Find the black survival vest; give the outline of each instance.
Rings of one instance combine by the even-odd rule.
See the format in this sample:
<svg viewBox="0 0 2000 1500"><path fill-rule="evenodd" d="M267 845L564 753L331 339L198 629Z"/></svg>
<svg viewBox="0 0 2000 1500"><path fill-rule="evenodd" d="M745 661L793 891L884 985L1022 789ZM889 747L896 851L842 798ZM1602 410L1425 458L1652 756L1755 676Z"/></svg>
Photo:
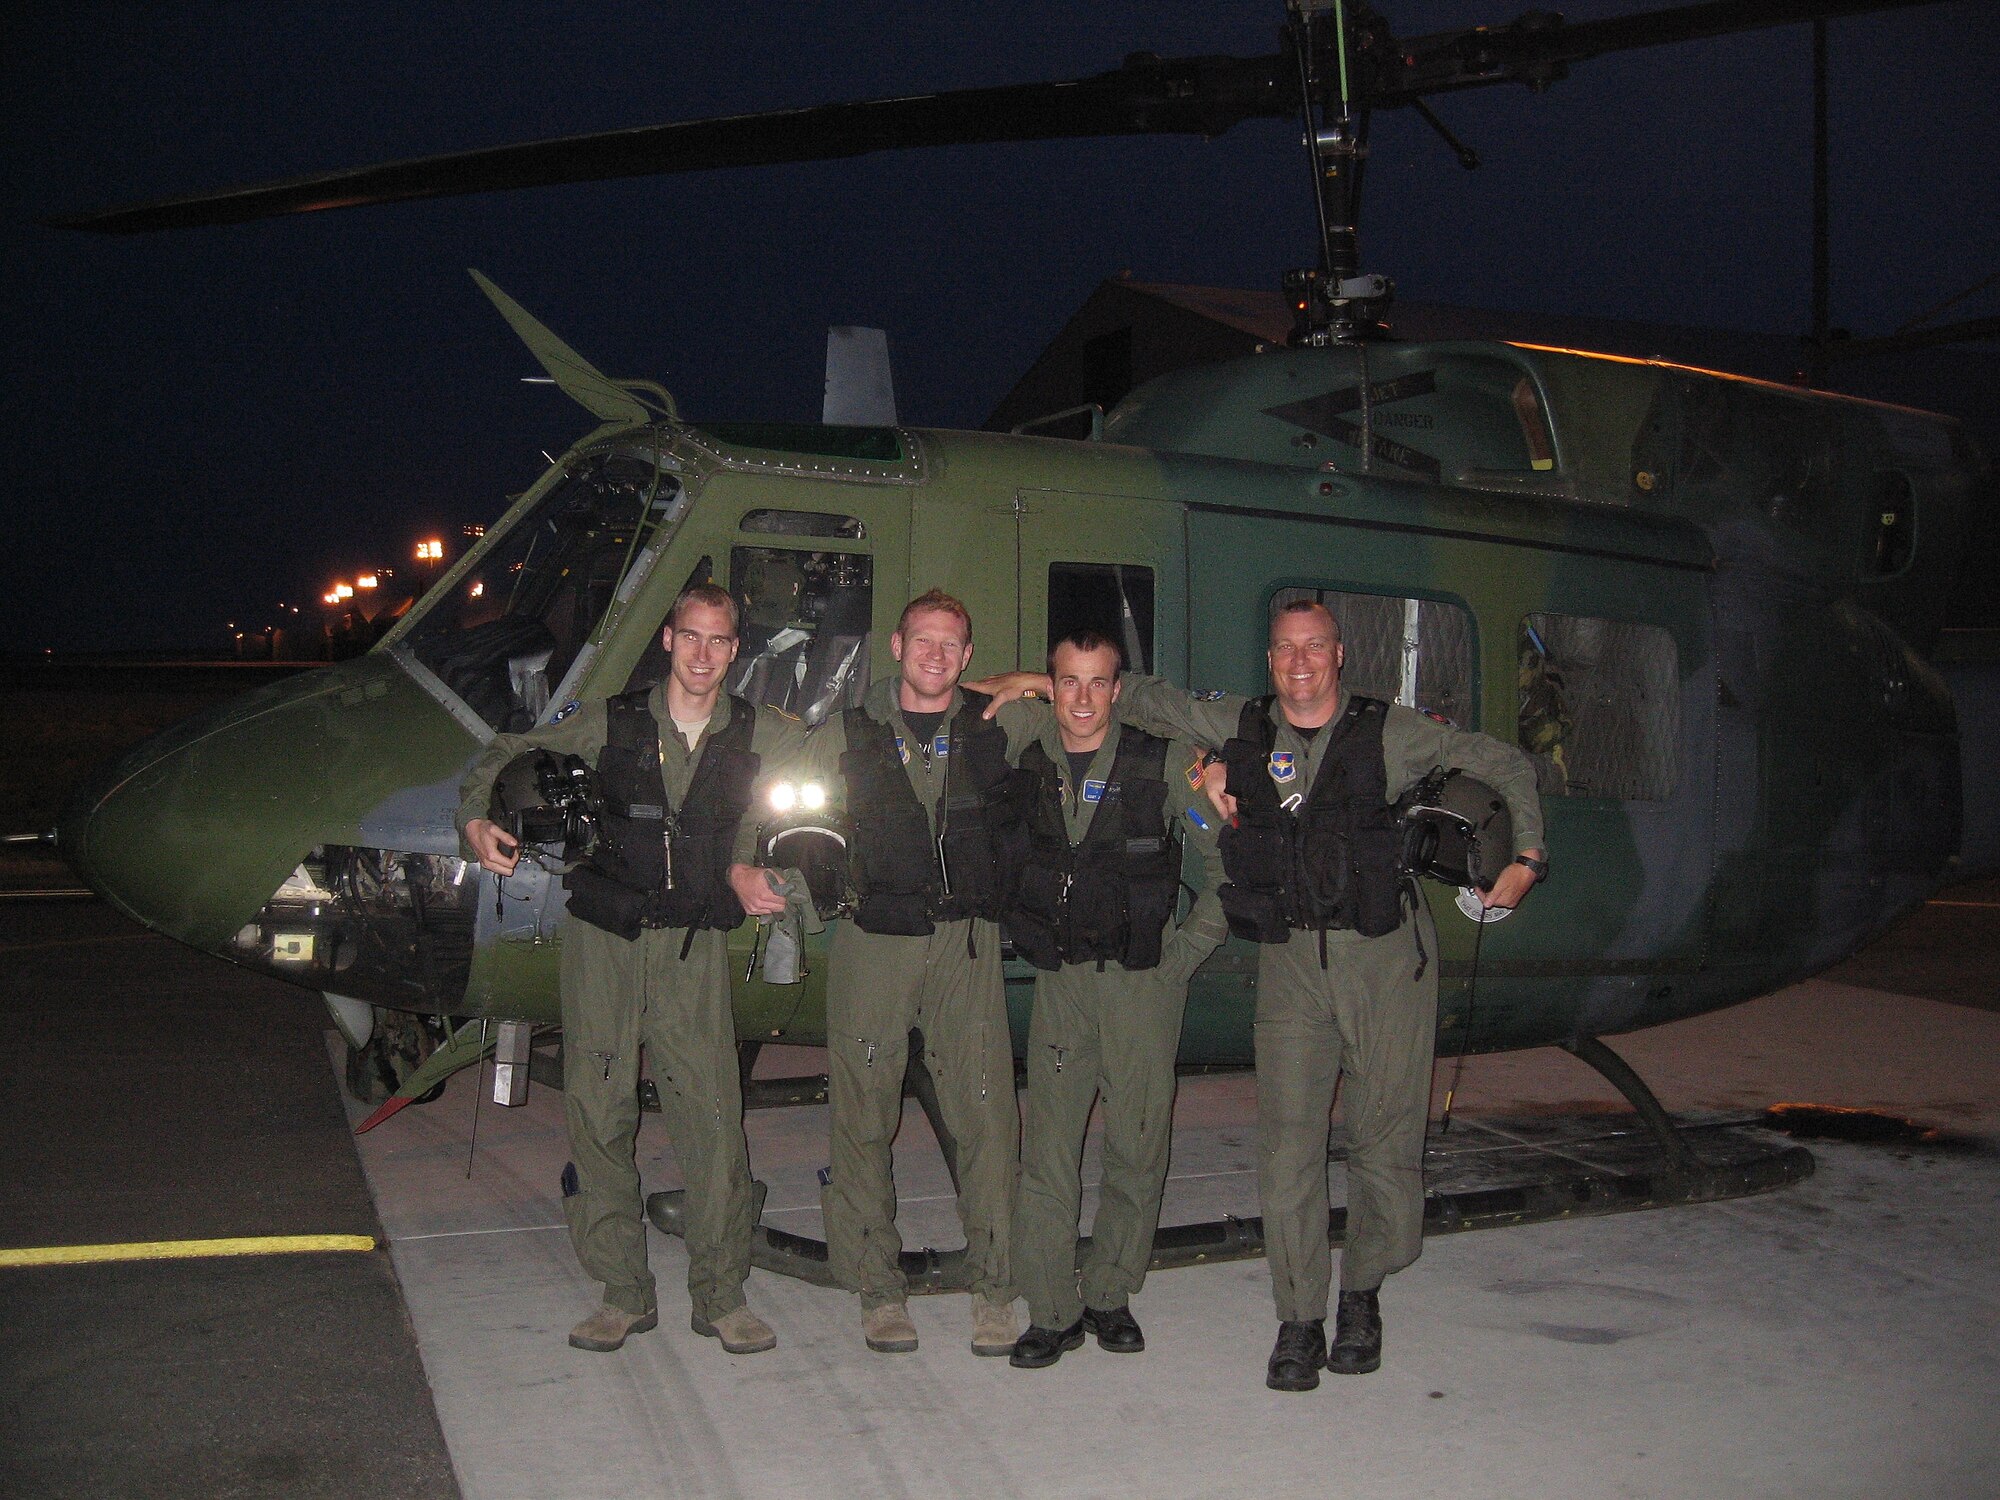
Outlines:
<svg viewBox="0 0 2000 1500"><path fill-rule="evenodd" d="M1355 696L1342 716L1322 731L1330 736L1316 780L1297 811L1285 807L1270 768L1276 733L1267 696L1244 705L1236 736L1224 746L1229 789L1239 803L1236 823L1221 830L1220 843L1228 883L1219 892L1233 934L1260 943L1284 943L1294 929L1352 929L1370 938L1395 931L1403 917L1400 876L1401 838L1394 809L1388 805L1382 745L1387 706L1382 700Z"/></svg>
<svg viewBox="0 0 2000 1500"><path fill-rule="evenodd" d="M859 899L852 920L864 932L913 936L931 935L937 922L972 917L999 919L1026 848L1019 812L1016 774L1006 760L1006 735L998 723L981 719L988 696L962 689L963 705L950 721L944 793L935 811L936 833L906 774L891 726L854 707L844 714L846 746L840 761L854 826L852 872Z"/></svg>
<svg viewBox="0 0 2000 1500"><path fill-rule="evenodd" d="M1129 970L1151 969L1160 962L1163 933L1176 905L1181 847L1164 825L1166 741L1122 724L1113 764L1085 836L1075 847L1069 844L1057 767L1038 743L1021 757L1033 798L1027 824L1029 851L1018 890L1003 927L1021 956L1040 969L1055 971L1061 964L1112 961Z"/></svg>
<svg viewBox="0 0 2000 1500"><path fill-rule="evenodd" d="M746 915L726 878L739 826L748 809L761 758L750 750L757 711L746 701L730 695L728 725L707 738L682 807L669 808L661 764L660 727L647 704L648 690L637 690L608 700L607 739L598 763L597 782L602 801L597 847L587 862L566 875L570 915L629 940L645 928L733 929Z"/></svg>

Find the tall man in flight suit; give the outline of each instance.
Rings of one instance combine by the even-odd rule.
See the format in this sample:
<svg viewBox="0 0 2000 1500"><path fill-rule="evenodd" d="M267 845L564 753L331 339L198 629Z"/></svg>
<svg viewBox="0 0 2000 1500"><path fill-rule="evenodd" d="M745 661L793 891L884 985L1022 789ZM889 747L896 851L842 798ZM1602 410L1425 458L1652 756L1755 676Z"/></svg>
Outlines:
<svg viewBox="0 0 2000 1500"><path fill-rule="evenodd" d="M576 1253L586 1272L603 1284L603 1304L569 1334L572 1347L605 1353L657 1325L656 1286L648 1264L636 1148L640 1049L645 1051L686 1182L691 1328L737 1354L772 1349L776 1336L744 1303L752 1234L749 1177L725 940L746 915L776 915L786 904L763 870L753 868L752 791L802 753L803 729L795 720L722 693L724 676L738 649L736 604L724 589L701 583L678 597L665 629L670 675L654 688L571 706L528 734L497 736L464 780L458 820L463 842L489 872L512 874L520 849L488 815L495 781L508 762L529 749L581 757L593 767L604 805L596 851L564 879L570 893L561 939L560 1000L564 1039L564 1099L573 1164L564 1174L565 1208Z"/></svg>
<svg viewBox="0 0 2000 1500"><path fill-rule="evenodd" d="M1004 927L1019 954L1038 968L1028 1050L1020 1200L1015 1222L1015 1265L1032 1320L1011 1358L1017 1368L1044 1368L1081 1344L1088 1329L1107 1352L1139 1352L1146 1344L1128 1301L1144 1285L1168 1167L1176 1058L1189 977L1228 933L1216 891L1222 877L1214 811L1201 791L1201 753L1119 722L1120 648L1086 629L1057 642L1049 657L1054 713L1020 765L1033 779L1028 863ZM1100 1204L1080 1278L1075 1256L1080 1197L1080 1159L1091 1108L1101 1093L1105 1110ZM1175 929L1183 828L1204 859L1203 890L1187 919Z"/></svg>
<svg viewBox="0 0 2000 1500"><path fill-rule="evenodd" d="M1321 1369L1362 1374L1379 1367L1382 1332L1378 1294L1383 1279L1417 1259L1422 1245L1422 1154L1428 1111L1437 1001L1437 936L1424 902L1404 896L1392 803L1437 766L1458 769L1491 784L1509 806L1516 858L1481 900L1488 907L1514 907L1545 872L1540 810L1530 765L1518 750L1482 734L1453 730L1414 710L1350 694L1339 685L1343 654L1337 622L1323 604L1303 599L1281 606L1271 620L1267 658L1274 697L1256 700L1221 694L1184 694L1158 678L1128 680L1121 710L1129 723L1224 749L1227 785L1222 851L1230 883L1221 894L1233 932L1260 943L1255 1044L1259 1102L1260 1198L1280 1329L1266 1374L1273 1390L1311 1391ZM1330 1109L1344 1074L1348 1149L1347 1231L1335 1339L1329 1351L1324 1330L1331 1281L1326 1160ZM989 684L1002 699L1040 682L1022 678Z"/></svg>
<svg viewBox="0 0 2000 1500"><path fill-rule="evenodd" d="M1018 1149L1018 1120L997 923L1024 850L1012 764L1032 736L1033 710L1014 709L997 724L981 717L987 700L958 686L973 649L969 616L960 601L935 589L909 603L890 642L900 673L871 687L861 707L826 721L809 738L809 758L823 775L836 764L853 827L857 909L833 937L827 996L831 1171L822 1199L831 1267L841 1285L860 1294L866 1344L882 1354L916 1350L918 1333L908 1316L892 1168L910 1034L918 1031L946 1130L953 1139L974 1317L973 1352L989 1357L1011 1354L1017 1333L1009 1249Z"/></svg>

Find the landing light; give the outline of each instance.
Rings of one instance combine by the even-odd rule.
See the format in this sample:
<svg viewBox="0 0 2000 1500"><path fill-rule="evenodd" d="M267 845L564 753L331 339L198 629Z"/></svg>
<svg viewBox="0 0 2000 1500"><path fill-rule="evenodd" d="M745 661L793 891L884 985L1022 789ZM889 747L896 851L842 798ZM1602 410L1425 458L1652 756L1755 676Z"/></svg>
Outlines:
<svg viewBox="0 0 2000 1500"><path fill-rule="evenodd" d="M788 813L796 808L811 811L821 810L826 806L827 794L823 785L811 782L800 784L780 782L771 787L768 797L772 810L778 813Z"/></svg>

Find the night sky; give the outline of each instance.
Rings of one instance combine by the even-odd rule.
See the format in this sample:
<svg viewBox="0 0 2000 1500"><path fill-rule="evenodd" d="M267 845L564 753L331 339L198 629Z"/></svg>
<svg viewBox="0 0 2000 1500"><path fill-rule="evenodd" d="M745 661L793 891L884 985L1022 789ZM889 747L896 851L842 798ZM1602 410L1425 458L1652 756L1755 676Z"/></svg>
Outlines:
<svg viewBox="0 0 2000 1500"><path fill-rule="evenodd" d="M1305 169L1290 125L1251 123L1218 140L1087 141L883 155L833 163L569 187L139 237L98 237L41 228L38 217L395 158L674 119L1102 72L1128 53L1270 52L1281 10L1269 0L927 5L421 4L158 6L72 3L17 6L5 37L0 248L11 469L0 543L0 651L219 648L229 619L258 626L364 563L403 564L418 535L489 519L589 422L549 388L520 384L531 362L464 273L477 265L611 375L660 378L690 414L816 419L827 323L886 327L905 420L975 427L1100 279L1128 269L1140 279L1262 288L1313 256ZM1409 111L1376 117L1363 257L1413 299L1800 334L1809 318L1810 28L1796 27L1597 60L1541 97L1510 85L1433 101L1486 165L1468 175ZM1834 323L1875 335L2000 271L2000 4L1960 2L1832 23ZM1382 6L1406 33L1512 19L1515 8L1409 0ZM1949 320L2000 313L1993 286L1944 315ZM1572 19L1651 7L1577 0Z"/></svg>

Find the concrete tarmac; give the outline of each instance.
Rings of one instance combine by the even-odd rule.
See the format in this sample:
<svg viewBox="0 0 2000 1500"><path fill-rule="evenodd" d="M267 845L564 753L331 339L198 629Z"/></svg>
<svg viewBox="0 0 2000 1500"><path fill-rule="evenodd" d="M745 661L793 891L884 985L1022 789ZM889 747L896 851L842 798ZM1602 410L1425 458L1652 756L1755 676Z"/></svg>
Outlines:
<svg viewBox="0 0 2000 1500"><path fill-rule="evenodd" d="M0 1493L12 1495L923 1496L1203 1496L1273 1489L1402 1496L1988 1496L1999 1494L2000 1288L1992 1248L2000 1229L2000 983L1982 959L2000 933L2000 891L1989 881L1918 917L1932 926L1782 995L1614 1042L1677 1114L1750 1120L1778 1101L1885 1112L1937 1130L1868 1141L1813 1139L1814 1177L1759 1199L1441 1237L1385 1291L1385 1367L1289 1397L1261 1385L1274 1324L1261 1260L1156 1273L1133 1305L1151 1342L1146 1354L1113 1358L1089 1344L1043 1372L972 1357L963 1296L917 1299L918 1353L868 1353L852 1298L757 1271L748 1290L782 1340L776 1352L737 1358L689 1332L680 1243L653 1233L663 1324L611 1356L569 1350L563 1335L594 1301L560 1228L561 1097L539 1085L522 1109L478 1108L472 1074L355 1143L346 1134L330 1036L313 999L146 936L95 904L0 903L1 1114L10 1156L0 1247L342 1231L386 1236L388 1252L0 1269ZM1183 1082L1167 1222L1255 1213L1253 1081L1235 1075ZM1496 1131L1567 1115L1590 1129L1627 1129L1621 1098L1569 1056L1543 1052L1471 1060L1457 1098L1463 1120ZM817 1236L824 1110L753 1111L747 1126L771 1224ZM914 1107L897 1148L903 1224L910 1245L958 1243L945 1172ZM679 1185L671 1147L650 1115L640 1145L649 1189ZM811 1069L814 1057L771 1050L760 1072Z"/></svg>
<svg viewBox="0 0 2000 1500"><path fill-rule="evenodd" d="M314 996L248 974L144 932L97 902L0 902L0 1139L6 1142L6 1192L0 1199L0 1250L329 1234L382 1237L325 1061L325 1010ZM313 1253L0 1267L0 1493L12 1497L454 1496L458 1493L389 1254Z"/></svg>
<svg viewBox="0 0 2000 1500"><path fill-rule="evenodd" d="M1673 1111L1750 1118L1779 1101L1885 1112L1938 1130L1870 1143L1815 1139L1816 1175L1764 1198L1442 1237L1384 1291L1387 1355L1377 1375L1327 1378L1308 1396L1270 1393L1261 1380L1275 1326L1261 1260L1158 1272L1133 1304L1150 1340L1145 1354L1112 1358L1089 1344L1043 1372L970 1356L967 1300L950 1294L913 1301L920 1351L885 1357L864 1348L853 1298L753 1271L749 1299L780 1334L776 1352L736 1358L689 1331L680 1243L652 1234L662 1325L611 1356L570 1351L563 1335L596 1298L571 1258L556 1191L565 1152L559 1096L540 1088L517 1110L483 1105L468 1179L473 1078L462 1074L445 1098L360 1140L461 1482L468 1496L1199 1496L1291 1490L1371 1496L1983 1497L1999 1494L2000 1288L1991 1248L2000 1234L2000 1014L1821 979L1735 1009L1632 1036L1617 1044ZM1166 1222L1255 1213L1253 1081L1240 1076L1183 1082ZM1624 1102L1596 1073L1552 1050L1470 1061L1456 1103L1466 1120L1505 1123L1570 1113L1619 1129ZM771 1187L766 1222L816 1237L825 1111L808 1107L751 1114L752 1169ZM902 1223L910 1246L959 1243L945 1172L914 1105L897 1146ZM650 1116L639 1148L649 1190L679 1185L670 1143Z"/></svg>

